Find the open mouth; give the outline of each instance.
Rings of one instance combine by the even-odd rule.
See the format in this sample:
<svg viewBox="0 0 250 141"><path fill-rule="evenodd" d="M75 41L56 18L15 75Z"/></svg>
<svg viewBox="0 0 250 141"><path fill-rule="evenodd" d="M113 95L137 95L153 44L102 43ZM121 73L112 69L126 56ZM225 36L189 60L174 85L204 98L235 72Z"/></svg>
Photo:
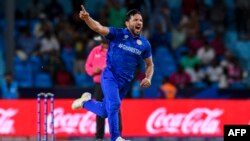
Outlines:
<svg viewBox="0 0 250 141"><path fill-rule="evenodd" d="M141 28L141 26L136 26L135 28L136 30L140 30Z"/></svg>

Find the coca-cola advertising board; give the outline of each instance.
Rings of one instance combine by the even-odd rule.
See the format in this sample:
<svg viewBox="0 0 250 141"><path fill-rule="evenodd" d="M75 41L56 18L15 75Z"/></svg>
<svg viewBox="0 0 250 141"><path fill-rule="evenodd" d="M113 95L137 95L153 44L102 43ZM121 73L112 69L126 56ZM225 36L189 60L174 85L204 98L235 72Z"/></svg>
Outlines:
<svg viewBox="0 0 250 141"><path fill-rule="evenodd" d="M223 136L223 124L250 124L250 100L124 100L121 105L123 128L123 136L172 136L176 137L183 136L191 136L210 137ZM36 100L0 100L0 136L35 136L37 133L37 104ZM56 136L94 136L95 130L95 116L94 114L83 109L74 111L70 109L73 99L55 99L54 116L54 127ZM48 132L51 133L51 113L49 112L47 120L48 120ZM106 124L106 135L108 135L108 124ZM43 116L43 108L41 112Z"/></svg>

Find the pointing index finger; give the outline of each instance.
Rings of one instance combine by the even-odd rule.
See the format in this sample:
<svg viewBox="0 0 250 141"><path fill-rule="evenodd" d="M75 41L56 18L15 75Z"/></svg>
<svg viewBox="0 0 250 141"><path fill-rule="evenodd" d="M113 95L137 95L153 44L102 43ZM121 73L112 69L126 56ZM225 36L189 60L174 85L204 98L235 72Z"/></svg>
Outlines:
<svg viewBox="0 0 250 141"><path fill-rule="evenodd" d="M82 12L83 11L85 11L85 9L83 5L81 5Z"/></svg>

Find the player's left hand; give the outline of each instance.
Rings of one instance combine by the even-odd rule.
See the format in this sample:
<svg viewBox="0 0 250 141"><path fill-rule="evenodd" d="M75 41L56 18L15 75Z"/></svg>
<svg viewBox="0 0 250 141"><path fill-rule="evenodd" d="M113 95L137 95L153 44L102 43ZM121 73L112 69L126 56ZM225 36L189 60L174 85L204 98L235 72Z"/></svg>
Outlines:
<svg viewBox="0 0 250 141"><path fill-rule="evenodd" d="M151 84L151 80L147 78L145 78L141 81L140 86L143 87L149 87Z"/></svg>

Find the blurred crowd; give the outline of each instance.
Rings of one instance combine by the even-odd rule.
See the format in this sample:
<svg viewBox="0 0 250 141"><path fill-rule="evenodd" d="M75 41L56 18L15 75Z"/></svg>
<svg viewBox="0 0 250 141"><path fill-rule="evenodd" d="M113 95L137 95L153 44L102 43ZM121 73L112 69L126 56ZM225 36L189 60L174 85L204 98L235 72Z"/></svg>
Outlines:
<svg viewBox="0 0 250 141"><path fill-rule="evenodd" d="M22 4L15 7L15 56L13 56L14 65L13 76L19 87L29 88L38 87L46 88L71 86L82 87L93 87L93 83L92 78L87 75L84 69L85 60L90 50L99 43L92 39L97 35L87 27L78 17L78 13L80 9L80 5L84 4L87 10L93 18L99 21L103 25L115 27L124 27L125 16L127 11L134 8L142 10L144 21L143 35L148 38L152 46L153 58L155 65L155 73L152 82L152 87L161 92L160 97L164 97L173 98L177 90L189 87L198 88L207 88L211 86L215 86L221 89L230 88L244 89L249 87L250 78L249 80L250 65L244 63L249 61L250 48L249 44L250 34L250 0L105 0L107 1L99 0L26 0L26 3L21 3L16 0L16 4ZM130 92L132 98L143 97L142 91L139 87L139 83L144 70L143 66L139 66L136 76ZM0 59L0 65L4 63L4 48L8 47L3 42L3 34L1 34L0 41L1 46ZM0 74L9 74L12 72L5 72L4 67L1 67ZM4 24L1 24L0 32L4 34ZM245 50L241 51L237 47L241 45ZM6 20L1 16L1 21ZM168 92L168 96L163 94ZM244 53L249 54L244 56Z"/></svg>

